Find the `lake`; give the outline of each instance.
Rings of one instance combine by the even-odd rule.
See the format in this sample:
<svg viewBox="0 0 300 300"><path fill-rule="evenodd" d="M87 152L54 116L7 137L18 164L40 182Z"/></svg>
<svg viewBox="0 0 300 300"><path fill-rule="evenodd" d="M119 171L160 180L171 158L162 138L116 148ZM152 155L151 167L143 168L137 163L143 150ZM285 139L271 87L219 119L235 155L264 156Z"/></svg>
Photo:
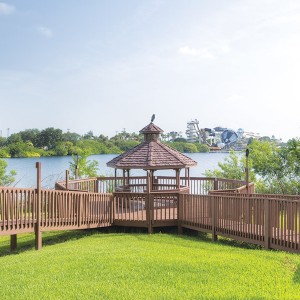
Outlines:
<svg viewBox="0 0 300 300"><path fill-rule="evenodd" d="M36 168L35 166L36 162L41 162L42 168L42 188L53 188L55 182L64 178L65 172L69 167L69 162L72 161L72 157L68 156L63 156L61 157L51 157L29 158L13 158L5 159L8 164L7 170L16 170L17 174L14 185L18 187L36 187ZM198 162L197 166L190 169L191 176L203 176L205 170L218 168L218 162L222 162L228 155L228 153L192 153L186 155ZM114 169L106 167L106 163L116 156L115 154L102 154L100 155L93 155L89 157L89 159L98 161L99 165L99 174L109 176L114 176ZM164 171L159 171L154 174L161 175L170 175L175 176L175 172L171 170ZM131 175L145 175L144 170L132 170Z"/></svg>

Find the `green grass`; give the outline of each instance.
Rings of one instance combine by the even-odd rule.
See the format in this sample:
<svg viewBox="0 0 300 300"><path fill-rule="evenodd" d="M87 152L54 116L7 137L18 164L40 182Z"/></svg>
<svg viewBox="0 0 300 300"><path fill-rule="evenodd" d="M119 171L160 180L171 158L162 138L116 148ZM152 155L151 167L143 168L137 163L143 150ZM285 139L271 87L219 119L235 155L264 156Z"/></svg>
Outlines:
<svg viewBox="0 0 300 300"><path fill-rule="evenodd" d="M14 254L8 253L9 243L8 237L0 237L0 264L1 268L0 283L0 299L300 299L300 256L278 251L269 251L245 248L227 241L214 243L204 238L187 236L178 236L170 234L145 234L111 233L92 231L57 232L44 234L43 239L45 245L41 251L33 250L34 240L33 235L20 235L18 239L20 251Z"/></svg>

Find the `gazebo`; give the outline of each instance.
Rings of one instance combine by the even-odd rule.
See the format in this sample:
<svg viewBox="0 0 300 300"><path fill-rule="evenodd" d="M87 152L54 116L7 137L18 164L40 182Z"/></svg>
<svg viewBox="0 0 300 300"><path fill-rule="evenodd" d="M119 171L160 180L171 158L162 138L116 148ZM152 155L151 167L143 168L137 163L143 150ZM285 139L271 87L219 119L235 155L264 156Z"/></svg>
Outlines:
<svg viewBox="0 0 300 300"><path fill-rule="evenodd" d="M140 144L126 152L116 157L107 163L106 165L115 169L115 178L117 178L117 170L123 170L123 185L117 187L115 191L134 192L133 188L130 184L130 170L135 169L145 170L147 173L147 177L146 190L143 192L152 193L159 191L166 191L170 190L178 192L188 192L190 184L190 167L198 165L197 162L160 141L160 136L164 131L152 122L139 131L144 135L144 141ZM175 170L175 184L159 184L154 174L158 170ZM181 186L180 172L183 168L185 171L185 184Z"/></svg>

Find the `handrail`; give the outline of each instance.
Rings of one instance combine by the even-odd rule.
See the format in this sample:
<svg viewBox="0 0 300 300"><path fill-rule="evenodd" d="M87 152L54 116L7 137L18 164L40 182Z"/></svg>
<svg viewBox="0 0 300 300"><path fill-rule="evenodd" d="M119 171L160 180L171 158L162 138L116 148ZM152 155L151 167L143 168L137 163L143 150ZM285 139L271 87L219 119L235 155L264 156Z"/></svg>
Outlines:
<svg viewBox="0 0 300 300"><path fill-rule="evenodd" d="M102 176L98 177L68 180L68 182L64 181L56 182L55 189L60 190L71 190L95 192L112 192L116 190L118 186L124 186L124 178L120 176L115 178L110 176L106 177ZM180 178L181 186L186 186L189 181L190 183L190 193L195 194L208 194L209 191L219 190L227 190L227 192L239 189L237 192L239 192L247 182L240 180L207 177L184 177L186 176ZM154 176L155 181L153 184L154 187L161 187L160 190L176 190L172 187L176 187L176 177L168 176ZM146 184L147 176L133 176L129 178L129 183L126 184L128 192L128 187L133 192L139 192Z"/></svg>
<svg viewBox="0 0 300 300"><path fill-rule="evenodd" d="M176 193L180 193L189 191L189 187L187 186L181 186L180 189L169 189L163 190L165 189L157 190L151 190L150 194L165 194ZM142 194L147 194L147 192L145 190L141 192L137 192L133 191L132 193L129 189L121 189L124 187L117 187L114 193L115 194L135 194L135 193Z"/></svg>
<svg viewBox="0 0 300 300"><path fill-rule="evenodd" d="M211 195L216 194L214 195L223 194L253 194L254 192L254 188L255 184L253 182L249 183L248 188L247 185L244 185L235 189L231 189L217 190L210 190L209 193Z"/></svg>

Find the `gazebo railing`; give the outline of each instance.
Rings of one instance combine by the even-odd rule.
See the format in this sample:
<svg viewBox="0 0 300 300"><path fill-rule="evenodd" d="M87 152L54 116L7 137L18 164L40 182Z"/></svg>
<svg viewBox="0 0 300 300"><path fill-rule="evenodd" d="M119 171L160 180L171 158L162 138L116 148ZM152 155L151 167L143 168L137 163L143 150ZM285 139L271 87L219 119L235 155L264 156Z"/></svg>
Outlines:
<svg viewBox="0 0 300 300"><path fill-rule="evenodd" d="M153 227L163 226L168 225L177 226L178 220L178 209L180 193L176 192L157 192L149 194L147 193L137 193L115 192L114 195L114 225L146 227L150 233Z"/></svg>
<svg viewBox="0 0 300 300"><path fill-rule="evenodd" d="M134 176L129 178L129 182L124 183L124 177L103 177L61 181L56 183L55 189L60 190L81 191L88 192L111 193L117 191L122 192L126 191L127 192L141 193L145 192L147 185L147 180L146 176ZM200 194L205 195L209 193L209 191L234 190L244 187L246 183L245 181L237 180L214 178L200 177L180 177L180 185L181 189L189 186L189 194ZM176 177L166 176L154 176L153 191L173 191L177 190L176 181Z"/></svg>

